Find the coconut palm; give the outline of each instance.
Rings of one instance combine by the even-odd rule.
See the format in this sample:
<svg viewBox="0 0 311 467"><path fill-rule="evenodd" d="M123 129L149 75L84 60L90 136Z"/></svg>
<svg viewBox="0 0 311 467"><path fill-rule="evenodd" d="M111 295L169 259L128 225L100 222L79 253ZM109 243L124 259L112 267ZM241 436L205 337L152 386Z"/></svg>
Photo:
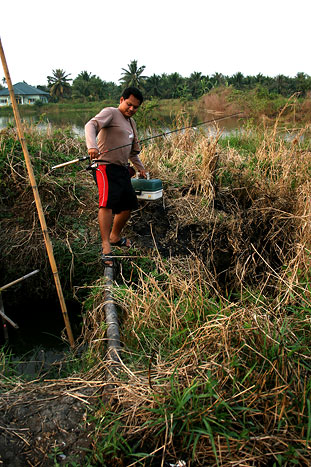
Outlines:
<svg viewBox="0 0 311 467"><path fill-rule="evenodd" d="M203 76L201 80L200 81L200 94L203 95L207 93L213 88L213 84L210 80L208 76Z"/></svg>
<svg viewBox="0 0 311 467"><path fill-rule="evenodd" d="M138 87L142 87L144 79L146 79L146 76L142 76L142 74L145 68L145 66L138 67L137 62L137 60L132 60L128 65L128 69L126 69L122 68L123 71L122 76L119 81L125 86L127 87L132 86Z"/></svg>
<svg viewBox="0 0 311 467"><path fill-rule="evenodd" d="M289 83L289 78L284 75L280 74L274 78L274 86L273 91L285 96L288 95Z"/></svg>
<svg viewBox="0 0 311 467"><path fill-rule="evenodd" d="M311 80L310 76L302 72L298 72L293 80L294 84L295 92L299 92L304 98L309 90L310 93L311 87Z"/></svg>
<svg viewBox="0 0 311 467"><path fill-rule="evenodd" d="M196 98L200 96L201 94L201 81L203 77L201 72L193 72L187 80L188 84L189 87L193 98Z"/></svg>
<svg viewBox="0 0 311 467"><path fill-rule="evenodd" d="M220 73L217 72L212 75L211 80L213 83L214 87L221 86L225 86L226 84L226 80L225 76L221 73Z"/></svg>
<svg viewBox="0 0 311 467"><path fill-rule="evenodd" d="M166 80L166 84L170 94L170 97L175 98L181 97L180 96L180 91L185 83L185 78L182 77L179 73L175 72L168 75L167 74Z"/></svg>
<svg viewBox="0 0 311 467"><path fill-rule="evenodd" d="M161 95L161 78L159 75L153 74L153 75L147 78L146 81L145 86L148 96L153 97L160 97Z"/></svg>
<svg viewBox="0 0 311 467"><path fill-rule="evenodd" d="M233 86L237 89L240 90L243 88L244 80L244 76L241 72L237 72L230 78L229 83L234 85Z"/></svg>
<svg viewBox="0 0 311 467"><path fill-rule="evenodd" d="M86 71L82 71L73 81L72 86L72 95L75 99L75 97L81 98L89 98L92 94L92 89L93 82L96 77L90 73ZM101 86L102 88L103 84L101 81ZM100 87L100 82L99 84L99 89Z"/></svg>
<svg viewBox="0 0 311 467"><path fill-rule="evenodd" d="M69 82L72 79L67 77L70 76L70 72L68 75L65 71L61 69L54 69L56 70L52 70L53 76L48 76L47 78L48 82L48 86L50 90L50 94L52 97L61 98L65 97L65 96L70 94L71 87Z"/></svg>

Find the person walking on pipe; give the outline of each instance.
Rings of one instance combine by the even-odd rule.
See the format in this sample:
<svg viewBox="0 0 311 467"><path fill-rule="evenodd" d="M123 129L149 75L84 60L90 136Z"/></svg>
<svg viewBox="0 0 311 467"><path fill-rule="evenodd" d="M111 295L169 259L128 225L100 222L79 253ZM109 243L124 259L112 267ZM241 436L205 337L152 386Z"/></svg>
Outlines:
<svg viewBox="0 0 311 467"><path fill-rule="evenodd" d="M143 101L143 94L136 87L128 87L123 91L118 108L106 107L85 125L85 133L86 143L91 161L95 159L98 163L95 173L99 196L99 204L98 219L102 242L102 259L104 266L113 266L113 260L111 246L131 247L131 240L121 236L122 231L131 216L131 211L138 208L136 195L131 183L131 178L129 170L129 160L134 165L135 169L139 171L142 177L146 179L146 170L138 155L140 150L135 122L132 118ZM109 149L118 146L125 146L114 150L109 152Z"/></svg>

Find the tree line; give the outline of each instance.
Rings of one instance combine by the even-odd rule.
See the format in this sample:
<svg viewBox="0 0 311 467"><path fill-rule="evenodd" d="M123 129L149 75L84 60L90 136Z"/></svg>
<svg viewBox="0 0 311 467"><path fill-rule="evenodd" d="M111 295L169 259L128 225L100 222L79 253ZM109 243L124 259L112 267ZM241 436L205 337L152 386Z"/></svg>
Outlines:
<svg viewBox="0 0 311 467"><path fill-rule="evenodd" d="M255 76L244 76L240 71L231 76L227 76L217 72L210 76L204 75L200 72L194 72L188 77L183 77L177 72L169 74L164 73L160 75L155 74L148 76L144 75L145 66L138 66L137 60L132 60L127 68L123 68L119 84L112 82L107 82L87 71L81 71L75 79L71 79L69 74L61 69L52 70L52 75L47 77L47 85L36 86L50 93L52 101L56 102L65 99L77 99L87 101L94 101L106 99L114 100L118 98L123 89L128 86L136 86L142 90L146 98L155 98L164 99L181 98L187 100L196 99L207 93L218 86L230 87L242 91L257 88L266 95L278 94L287 97L297 93L302 97L308 96L311 92L311 77L300 71L295 77L280 75L273 77L265 76L260 73Z"/></svg>

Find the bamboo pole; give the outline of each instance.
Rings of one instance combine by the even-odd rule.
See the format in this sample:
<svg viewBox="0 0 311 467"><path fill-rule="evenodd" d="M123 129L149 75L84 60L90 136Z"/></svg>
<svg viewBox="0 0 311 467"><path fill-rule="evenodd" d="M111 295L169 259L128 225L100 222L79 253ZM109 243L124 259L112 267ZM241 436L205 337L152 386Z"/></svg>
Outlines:
<svg viewBox="0 0 311 467"><path fill-rule="evenodd" d="M26 274L26 275L11 282L1 287L0 288L0 293L4 290L26 279L39 272L39 270L35 270L30 273Z"/></svg>
<svg viewBox="0 0 311 467"><path fill-rule="evenodd" d="M4 338L6 343L8 342L9 338L7 326L5 319L6 318L7 320L7 318L4 312L2 297L1 292L0 293L0 312L3 328ZM18 328L17 324L16 327Z"/></svg>
<svg viewBox="0 0 311 467"><path fill-rule="evenodd" d="M9 91L20 142L22 147L28 173L31 186L33 190L34 197L43 235L50 264L52 270L57 291L69 341L72 348L74 345L74 341L70 323L64 298L57 268L53 252L53 247L49 236L46 222L37 185L34 174L33 169L23 131L21 119L16 101L12 84L1 40L0 37L0 54L5 76Z"/></svg>
<svg viewBox="0 0 311 467"><path fill-rule="evenodd" d="M0 293L0 314L2 318L2 319L7 321L16 329L17 329L20 327L14 322L5 314L4 309L2 297L1 292ZM7 335L5 331L3 332Z"/></svg>

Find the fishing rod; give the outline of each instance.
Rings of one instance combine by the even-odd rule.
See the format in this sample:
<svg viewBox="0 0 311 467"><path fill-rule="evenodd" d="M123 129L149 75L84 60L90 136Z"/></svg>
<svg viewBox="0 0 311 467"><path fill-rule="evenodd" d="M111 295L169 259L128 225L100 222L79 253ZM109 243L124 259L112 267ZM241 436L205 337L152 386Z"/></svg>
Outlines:
<svg viewBox="0 0 311 467"><path fill-rule="evenodd" d="M56 165L51 168L52 170L58 168L75 163L89 159L89 156L84 156L80 158L77 158L73 160L63 163Z"/></svg>
<svg viewBox="0 0 311 467"><path fill-rule="evenodd" d="M143 143L150 140L161 137L164 137L171 134L188 129L195 128L199 126L220 121L226 119L235 117L242 114L242 112L237 113L233 114L208 120L203 122L200 122L195 125L190 125L166 132L151 136L138 141L138 143ZM85 156L63 163L57 165L52 167L52 170L58 168L84 160L89 159L89 156ZM133 145L130 143L124 145L118 146L104 151L99 154L104 154L120 149ZM92 160L92 164L95 163L102 162L104 161L100 160Z"/></svg>

